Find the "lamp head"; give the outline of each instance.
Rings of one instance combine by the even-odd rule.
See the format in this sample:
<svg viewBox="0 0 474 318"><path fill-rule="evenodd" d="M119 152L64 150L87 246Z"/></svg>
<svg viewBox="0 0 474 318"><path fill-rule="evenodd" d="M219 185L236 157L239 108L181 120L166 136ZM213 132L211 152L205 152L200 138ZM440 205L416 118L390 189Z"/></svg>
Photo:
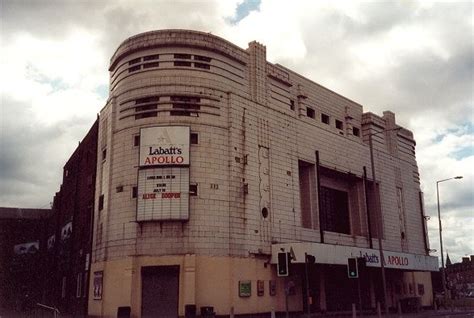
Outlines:
<svg viewBox="0 0 474 318"><path fill-rule="evenodd" d="M457 176L453 179L461 179L464 177L462 176Z"/></svg>

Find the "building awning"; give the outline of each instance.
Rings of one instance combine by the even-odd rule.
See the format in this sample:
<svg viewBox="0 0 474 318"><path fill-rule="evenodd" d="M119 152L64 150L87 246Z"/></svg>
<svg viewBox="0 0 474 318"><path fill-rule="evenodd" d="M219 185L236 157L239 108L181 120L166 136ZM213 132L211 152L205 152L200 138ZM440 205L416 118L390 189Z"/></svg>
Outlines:
<svg viewBox="0 0 474 318"><path fill-rule="evenodd" d="M297 242L293 243L272 244L272 256L271 263L277 264L277 254L280 252L287 252L292 254L292 263L305 263L305 253L315 256L317 264L323 264L346 265L348 258L355 257L364 257L368 267L380 267L380 254L378 250L366 248L307 242ZM438 271L438 258L433 256L387 251L384 250L385 268L408 270L421 271Z"/></svg>

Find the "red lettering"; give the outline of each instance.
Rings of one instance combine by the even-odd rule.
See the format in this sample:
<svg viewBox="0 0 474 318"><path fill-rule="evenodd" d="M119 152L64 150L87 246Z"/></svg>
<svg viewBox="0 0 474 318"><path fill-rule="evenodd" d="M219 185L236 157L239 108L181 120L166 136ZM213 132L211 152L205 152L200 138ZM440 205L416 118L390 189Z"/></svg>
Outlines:
<svg viewBox="0 0 474 318"><path fill-rule="evenodd" d="M149 157L146 157L145 162L145 164L151 164L150 159Z"/></svg>
<svg viewBox="0 0 474 318"><path fill-rule="evenodd" d="M178 156L177 158L176 156L176 163L183 163L184 159L182 156Z"/></svg>
<svg viewBox="0 0 474 318"><path fill-rule="evenodd" d="M176 198L180 198L180 193L174 192L165 192L167 193L162 193L162 198L170 198L168 199Z"/></svg>
<svg viewBox="0 0 474 318"><path fill-rule="evenodd" d="M143 199L156 199L156 194L154 193L147 193L143 194Z"/></svg>

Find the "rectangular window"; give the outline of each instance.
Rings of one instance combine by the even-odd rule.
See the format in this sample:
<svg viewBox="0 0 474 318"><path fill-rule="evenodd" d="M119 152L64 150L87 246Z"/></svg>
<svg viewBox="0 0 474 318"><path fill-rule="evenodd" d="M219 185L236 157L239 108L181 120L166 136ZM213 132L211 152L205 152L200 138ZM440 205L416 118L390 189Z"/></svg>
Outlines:
<svg viewBox="0 0 474 318"><path fill-rule="evenodd" d="M137 198L138 194L138 188L137 186L133 186L132 189L132 198Z"/></svg>
<svg viewBox="0 0 474 318"><path fill-rule="evenodd" d="M325 222L324 230L329 231L335 232L339 233L350 234L350 224L348 203L348 194L347 192L334 189L327 187L321 186L321 192L320 196L321 202L321 212L323 213Z"/></svg>
<svg viewBox="0 0 474 318"><path fill-rule="evenodd" d="M330 118L329 116L325 114L321 114L321 122L325 123L323 124L328 124L329 126L330 122Z"/></svg>
<svg viewBox="0 0 474 318"><path fill-rule="evenodd" d="M141 62L141 58L135 58L137 59L130 60L128 64L131 65L136 64Z"/></svg>
<svg viewBox="0 0 474 318"><path fill-rule="evenodd" d="M84 272L83 277L83 295L82 295L84 298L87 297L87 293L88 287L87 289L88 283L88 272L86 272L88 271Z"/></svg>
<svg viewBox="0 0 474 318"><path fill-rule="evenodd" d="M128 69L129 73L137 71L141 69L141 65L139 65L131 67Z"/></svg>
<svg viewBox="0 0 474 318"><path fill-rule="evenodd" d="M82 295L82 273L78 273L76 279L76 298L80 298Z"/></svg>
<svg viewBox="0 0 474 318"><path fill-rule="evenodd" d="M317 211L314 206L315 201L314 197L315 183L315 165L307 162L302 161L298 161L299 180L300 196L300 202L301 214L302 226L305 228L313 228L313 211Z"/></svg>
<svg viewBox="0 0 474 318"><path fill-rule="evenodd" d="M144 61L157 60L159 59L159 55L157 54L153 55L144 56Z"/></svg>
<svg viewBox="0 0 474 318"><path fill-rule="evenodd" d="M355 127L353 127L353 135L359 137L360 135L360 129Z"/></svg>
<svg viewBox="0 0 474 318"><path fill-rule="evenodd" d="M315 110L309 107L307 107L306 110L307 117L313 118L314 120L315 116Z"/></svg>
<svg viewBox="0 0 474 318"><path fill-rule="evenodd" d="M292 110L296 109L295 108L294 100L290 100L290 109Z"/></svg>
<svg viewBox="0 0 474 318"><path fill-rule="evenodd" d="M336 128L342 130L343 130L343 122L339 120L336 119L335 124L336 124Z"/></svg>
<svg viewBox="0 0 474 318"><path fill-rule="evenodd" d="M198 55L194 55L194 60L202 61L207 62L211 62L211 58L203 56Z"/></svg>
<svg viewBox="0 0 474 318"><path fill-rule="evenodd" d="M140 135L135 135L133 138L133 145L135 146L139 146L140 144Z"/></svg>
<svg viewBox="0 0 474 318"><path fill-rule="evenodd" d="M105 160L106 158L107 153L107 149L105 147L102 151L102 160Z"/></svg>
<svg viewBox="0 0 474 318"><path fill-rule="evenodd" d="M191 115L192 113L188 111L183 111L179 110L181 111L170 111L170 115L173 116L193 116ZM195 114L194 112L193 114Z"/></svg>
<svg viewBox="0 0 474 318"><path fill-rule="evenodd" d="M196 183L192 184L190 184L189 187L189 195L192 196L197 196L198 194L198 184Z"/></svg>
<svg viewBox="0 0 474 318"><path fill-rule="evenodd" d="M194 67L197 68L205 69L209 70L210 69L210 65L209 64L201 63L194 63Z"/></svg>
<svg viewBox="0 0 474 318"><path fill-rule="evenodd" d="M152 110L157 109L157 105L155 104L156 105L151 105L141 106L135 107L135 111L137 112L142 111Z"/></svg>
<svg viewBox="0 0 474 318"><path fill-rule="evenodd" d="M157 117L157 112L149 112L145 113L137 114L135 116L135 120L147 118L153 117Z"/></svg>
<svg viewBox="0 0 474 318"><path fill-rule="evenodd" d="M150 96L152 97L148 97L140 98L135 100L135 105L138 104L148 103L153 102L157 102L161 99L160 98L159 96Z"/></svg>
<svg viewBox="0 0 474 318"><path fill-rule="evenodd" d="M185 96L175 95L177 96L171 96L170 99L172 101L186 102L193 103L198 103L200 102L200 98L199 97Z"/></svg>
<svg viewBox="0 0 474 318"><path fill-rule="evenodd" d="M189 67L191 67L191 62L181 61L175 61L174 64L174 66Z"/></svg>
<svg viewBox="0 0 474 318"><path fill-rule="evenodd" d="M96 245L97 245L101 244L102 240L103 226L103 225L104 224L100 223L97 228L97 230Z"/></svg>
<svg viewBox="0 0 474 318"><path fill-rule="evenodd" d="M159 62L154 62L150 63L145 63L143 66L144 69L148 68L152 68L159 67Z"/></svg>
<svg viewBox="0 0 474 318"><path fill-rule="evenodd" d="M116 189L117 194L118 193L123 192L124 188L123 186L117 186Z"/></svg>
<svg viewBox="0 0 474 318"><path fill-rule="evenodd" d="M99 211L103 210L104 206L104 195L100 195L99 200L98 206L99 210Z"/></svg>
<svg viewBox="0 0 474 318"><path fill-rule="evenodd" d="M173 109L179 109L200 110L200 105L198 104L184 104L174 103L173 105Z"/></svg>
<svg viewBox="0 0 474 318"><path fill-rule="evenodd" d="M191 55L189 54L174 54L174 58L177 59L191 59Z"/></svg>
<svg viewBox="0 0 474 318"><path fill-rule="evenodd" d="M190 144L198 144L198 133L191 133L190 136Z"/></svg>

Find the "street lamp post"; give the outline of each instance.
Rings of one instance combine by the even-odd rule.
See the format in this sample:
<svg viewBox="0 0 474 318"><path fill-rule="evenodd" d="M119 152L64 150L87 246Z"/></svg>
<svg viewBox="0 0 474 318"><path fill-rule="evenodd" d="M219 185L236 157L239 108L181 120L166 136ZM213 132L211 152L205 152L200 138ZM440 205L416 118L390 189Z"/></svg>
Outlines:
<svg viewBox="0 0 474 318"><path fill-rule="evenodd" d="M464 177L462 176L455 176L457 177L453 177L437 181L436 183L437 195L437 204L438 212L439 230L440 242L441 260L442 264L441 270L442 282L444 294L444 298L446 299L447 297L446 276L445 278L444 261L443 245L442 234L442 227L440 214L440 210L439 189L439 183L455 179L461 179Z"/></svg>
<svg viewBox="0 0 474 318"><path fill-rule="evenodd" d="M375 202L375 207L376 211L377 219L375 223L377 232L378 239L378 243L380 258L381 266L382 282L384 301L384 310L387 315L388 313L388 301L386 283L385 267L384 260L384 256L382 242L382 219L381 215L382 213L380 205L379 198L376 192L376 183L375 168L373 150L372 136L389 131L401 130L401 127L397 127L397 128L385 130L374 133L369 134L369 144L371 164L372 175L373 183L373 190Z"/></svg>

